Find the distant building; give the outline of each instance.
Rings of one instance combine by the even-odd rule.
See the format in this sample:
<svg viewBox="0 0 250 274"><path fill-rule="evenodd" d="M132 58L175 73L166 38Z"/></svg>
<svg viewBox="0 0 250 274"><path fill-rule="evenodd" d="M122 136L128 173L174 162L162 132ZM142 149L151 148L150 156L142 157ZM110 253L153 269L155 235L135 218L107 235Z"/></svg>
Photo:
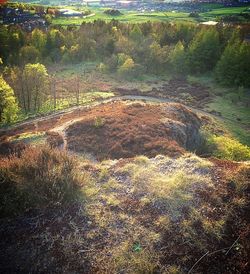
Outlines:
<svg viewBox="0 0 250 274"><path fill-rule="evenodd" d="M59 9L60 15L60 16L71 17L79 17L83 16L83 13L81 12L69 9Z"/></svg>

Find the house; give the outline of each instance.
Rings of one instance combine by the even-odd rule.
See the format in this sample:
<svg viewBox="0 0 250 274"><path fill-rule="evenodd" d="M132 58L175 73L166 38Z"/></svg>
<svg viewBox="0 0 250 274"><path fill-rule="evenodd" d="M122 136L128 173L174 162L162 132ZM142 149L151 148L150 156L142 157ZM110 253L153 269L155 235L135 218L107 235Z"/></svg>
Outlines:
<svg viewBox="0 0 250 274"><path fill-rule="evenodd" d="M60 16L71 17L79 17L83 16L83 13L81 12L69 9L59 9Z"/></svg>

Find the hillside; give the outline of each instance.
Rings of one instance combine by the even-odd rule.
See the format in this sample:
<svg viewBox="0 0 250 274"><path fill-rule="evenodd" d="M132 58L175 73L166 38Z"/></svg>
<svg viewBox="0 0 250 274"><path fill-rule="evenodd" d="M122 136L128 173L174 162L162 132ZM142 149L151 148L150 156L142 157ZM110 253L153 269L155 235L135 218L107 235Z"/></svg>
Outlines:
<svg viewBox="0 0 250 274"><path fill-rule="evenodd" d="M37 273L49 272L54 273L121 273L188 273L238 273L247 273L248 266L249 238L247 203L249 196L249 166L225 161L211 160L203 160L193 155L187 154L175 160L161 155L150 159L141 156L133 159L106 162L94 165L79 158L77 173L80 177L81 185L80 199L62 204L65 198L56 200L57 195L47 197L44 204L39 204L42 210L30 205L32 210L16 218L2 219L0 224L1 244L1 272L8 273L31 271ZM1 164L1 169L13 170L14 165L18 164L21 174L16 174L16 179L25 187L27 176L21 171L26 167L41 171L41 157L53 158L57 155L58 162L51 162L50 167L58 168L62 159L62 152L50 152L46 149L41 149L36 157L32 151L26 151L21 158L22 163L14 158ZM47 183L56 175L42 169L42 177L31 184ZM29 195L34 198L43 193L46 189L29 190ZM70 171L66 167L60 171L63 177Z"/></svg>
<svg viewBox="0 0 250 274"><path fill-rule="evenodd" d="M250 1L169 1L27 0L24 2L8 2L0 4L0 273L7 274L218 274L250 274L250 268L250 70Z"/></svg>
<svg viewBox="0 0 250 274"><path fill-rule="evenodd" d="M4 273L23 273L28 271L36 273L215 273L247 273L248 268L249 238L249 217L247 213L249 203L250 165L246 162L235 162L211 158L203 159L187 151L196 151L201 144L200 128L205 120L181 104L171 103L147 103L139 101L107 102L84 109L78 113L66 113L55 120L53 116L45 119L47 134L42 133L45 128L39 127L41 139L32 139L29 125L23 128L23 133L13 138L17 132L15 128L9 131L9 137L3 139L6 145L7 139L10 147L19 144L18 154L3 158L0 163L1 187L0 219L0 234L1 238L0 251L0 270ZM41 140L58 148L41 147Z"/></svg>

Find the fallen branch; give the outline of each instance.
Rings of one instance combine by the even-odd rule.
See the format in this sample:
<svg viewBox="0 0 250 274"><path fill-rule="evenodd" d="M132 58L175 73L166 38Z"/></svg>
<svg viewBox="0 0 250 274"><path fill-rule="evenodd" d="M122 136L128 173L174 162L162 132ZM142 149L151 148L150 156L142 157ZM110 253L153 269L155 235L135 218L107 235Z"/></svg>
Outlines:
<svg viewBox="0 0 250 274"><path fill-rule="evenodd" d="M207 252L195 262L195 263L188 272L188 274L190 274L194 268L204 257L208 255L209 256L213 255L213 254L226 250L228 251L224 254L227 255L228 255L228 254L230 251L238 241L240 238L240 236L238 236L238 237L233 243L230 247L226 248L224 248L214 251L210 253L208 252L210 251Z"/></svg>
<svg viewBox="0 0 250 274"><path fill-rule="evenodd" d="M196 260L196 262L191 268L188 272L188 274L190 274L196 265L207 255L208 255L209 251L207 251L202 257L201 256L197 262Z"/></svg>
<svg viewBox="0 0 250 274"><path fill-rule="evenodd" d="M230 247L226 253L227 256L230 251L238 241L240 238L240 236L238 236L238 237Z"/></svg>

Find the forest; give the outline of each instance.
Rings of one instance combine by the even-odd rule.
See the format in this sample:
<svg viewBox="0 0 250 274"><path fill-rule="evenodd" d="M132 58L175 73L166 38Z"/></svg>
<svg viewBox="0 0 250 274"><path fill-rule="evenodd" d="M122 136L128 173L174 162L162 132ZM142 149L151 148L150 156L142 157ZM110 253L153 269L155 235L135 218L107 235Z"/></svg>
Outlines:
<svg viewBox="0 0 250 274"><path fill-rule="evenodd" d="M38 111L47 100L49 89L49 76L46 67L52 64L74 64L91 61L98 63L97 69L104 73L116 73L119 78L137 78L144 74L163 75L171 75L175 77L184 77L188 75L199 75L211 73L216 81L225 86L250 87L249 77L250 71L249 61L250 57L250 50L249 43L245 39L247 32L246 28L236 29L230 27L198 26L191 23L159 23L125 24L114 20L108 23L101 21L90 23L83 23L80 28L73 27L63 28L52 27L47 31L36 29L29 33L25 33L18 27L0 27L0 40L4 42L0 46L3 76L13 89L15 98L9 97L10 91L2 94L11 101L6 103L6 107L2 106L1 111L1 123L10 122L10 119L15 120L15 115L7 115L10 110L13 114L18 108L12 105L17 102L22 111L26 113Z"/></svg>

